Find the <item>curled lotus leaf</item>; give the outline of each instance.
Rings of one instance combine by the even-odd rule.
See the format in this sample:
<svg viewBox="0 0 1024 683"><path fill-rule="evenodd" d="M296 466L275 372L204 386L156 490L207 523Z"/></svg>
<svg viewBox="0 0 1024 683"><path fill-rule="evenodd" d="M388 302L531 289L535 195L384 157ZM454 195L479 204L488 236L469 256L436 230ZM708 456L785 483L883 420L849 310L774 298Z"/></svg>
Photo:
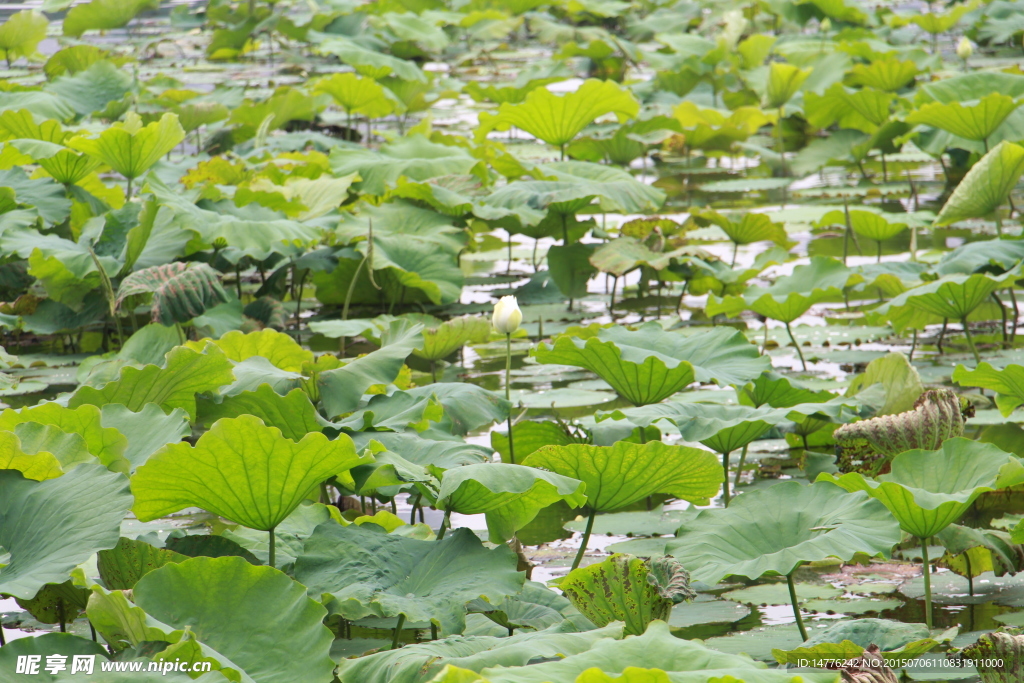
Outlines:
<svg viewBox="0 0 1024 683"><path fill-rule="evenodd" d="M1024 635L1014 635L1002 632L994 632L980 637L977 642L962 649L960 653L961 660L972 662L976 667L983 683L1013 683L1024 679ZM995 662L999 662L1002 666L991 666Z"/></svg>
<svg viewBox="0 0 1024 683"><path fill-rule="evenodd" d="M656 565L631 555L618 553L601 562L573 570L559 586L569 600L589 619L600 627L615 621L624 621L626 635L642 635L653 620L667 620L674 604L694 598L696 594L689 588L689 573L672 557L659 558Z"/></svg>
<svg viewBox="0 0 1024 683"><path fill-rule="evenodd" d="M929 389L918 398L911 410L897 414L880 416L864 421L843 425L835 431L839 469L844 472L858 471L872 476L889 471L891 459L902 452L915 449L937 450L945 440L964 435L965 419L973 415L973 408L949 388Z"/></svg>
<svg viewBox="0 0 1024 683"><path fill-rule="evenodd" d="M848 662L840 669L843 683L898 683L898 679L895 673L886 663L877 645L872 645L864 651L862 656Z"/></svg>

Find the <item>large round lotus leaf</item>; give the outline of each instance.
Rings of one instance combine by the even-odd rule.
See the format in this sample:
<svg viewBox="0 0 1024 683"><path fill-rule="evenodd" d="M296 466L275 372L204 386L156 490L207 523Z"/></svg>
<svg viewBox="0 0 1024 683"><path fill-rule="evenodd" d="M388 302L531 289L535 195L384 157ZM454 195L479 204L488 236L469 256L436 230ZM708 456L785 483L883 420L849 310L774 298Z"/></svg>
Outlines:
<svg viewBox="0 0 1024 683"><path fill-rule="evenodd" d="M721 483L721 467L716 456L700 449L680 446L670 446L657 441L643 444L619 442L612 446L604 447L578 444L543 447L523 460L524 465L546 469L585 482L588 506L599 511L609 511L622 508L655 494L662 493L698 504L707 504L710 498L717 494Z"/></svg>
<svg viewBox="0 0 1024 683"><path fill-rule="evenodd" d="M574 626L564 623L541 631L518 633L510 637L475 636L471 637L453 636L438 640L407 645L397 650L387 650L356 659L341 660L338 676L342 683L428 683L447 663L472 670L479 670L489 666L524 666L536 658L558 658L586 652L596 643L623 637L621 624L612 624L604 628L577 633Z"/></svg>
<svg viewBox="0 0 1024 683"><path fill-rule="evenodd" d="M343 434L331 442L322 433L310 433L297 443L284 437L278 429L265 426L257 417L247 416L220 420L192 446L187 443L170 444L150 458L132 477L131 484L136 500L134 510L140 521L150 521L191 506L199 507L251 528L262 530L272 529L289 515L313 488L323 481L369 461L357 455L351 439Z"/></svg>
<svg viewBox="0 0 1024 683"><path fill-rule="evenodd" d="M788 605L791 601L788 591L788 586L784 582L757 585L729 591L721 596L727 599L749 604L762 605ZM795 583L799 601L803 601L815 598L834 598L843 595L843 590L827 584L819 584Z"/></svg>
<svg viewBox="0 0 1024 683"><path fill-rule="evenodd" d="M1012 286L1015 281L1021 277L1021 269L1018 267L1000 275L985 273L947 275L939 279L908 290L874 310L879 315L887 314L891 316L906 308L927 312L940 317L961 320L966 317L995 291Z"/></svg>
<svg viewBox="0 0 1024 683"><path fill-rule="evenodd" d="M751 609L748 605L729 600L718 599L702 593L693 602L680 604L675 606L668 621L669 625L674 628L685 628L705 624L735 623L750 614Z"/></svg>
<svg viewBox="0 0 1024 683"><path fill-rule="evenodd" d="M70 409L56 403L48 402L19 410L8 409L0 413L0 430L14 431L17 426L24 423L36 423L55 427L65 432L80 435L84 440L88 451L106 465L122 457L127 444L126 437L114 429L103 425L101 411L94 406L82 406L76 409ZM66 464L61 455L55 454Z"/></svg>
<svg viewBox="0 0 1024 683"><path fill-rule="evenodd" d="M735 406L672 401L614 412L609 415L615 419L626 419L640 426L648 426L655 421L664 420L676 426L684 440L691 442L698 442L720 453L728 453L738 449L761 437L774 425L785 420L789 411L767 407L752 408L744 405Z"/></svg>
<svg viewBox="0 0 1024 683"><path fill-rule="evenodd" d="M351 620L369 616L390 617L405 615L409 622L434 622L446 635L463 631L467 602L484 597L492 603L521 591L526 575L516 572L517 557L506 545L488 550L469 529L458 529L439 541L421 541L374 531L357 525L342 527L330 522L318 526L295 561L294 574L296 580L309 587L310 596L322 597L331 611Z"/></svg>
<svg viewBox="0 0 1024 683"><path fill-rule="evenodd" d="M491 330L491 324L486 318L471 316L462 316L442 322L438 321L431 325L423 321L426 326L422 333L424 342L412 352L418 357L433 361L442 359L450 355L460 348L467 344L484 342L488 340ZM419 316L413 316L413 320L419 320Z"/></svg>
<svg viewBox="0 0 1024 683"><path fill-rule="evenodd" d="M790 672L763 669L761 665L744 656L715 651L698 641L690 641L673 637L666 622L654 621L643 635L619 640L609 640L598 643L591 650L561 659L519 668L496 667L483 669L480 673L489 683L549 683L553 681L578 681L578 676L591 669L597 669L605 674L620 674L638 664L670 673L664 680L703 683L720 679L737 679L749 683L793 683L794 674ZM835 683L835 672L800 674L804 683ZM611 677L611 681L623 680Z"/></svg>
<svg viewBox="0 0 1024 683"><path fill-rule="evenodd" d="M741 495L728 508L706 510L679 532L679 536L668 543L668 553L678 558L690 569L694 579L712 584L733 575L755 579L765 575L788 575L802 563L835 557L847 561L859 552L886 557L901 537L898 527L885 508L865 495L851 495L838 486L822 483L806 486L796 482L782 482L768 488Z"/></svg>
<svg viewBox="0 0 1024 683"><path fill-rule="evenodd" d="M67 678L59 674L55 675L45 671L46 656L58 654L67 656L69 664L75 655L95 656L94 670L98 673L100 668L99 663L108 659L108 653L100 644L91 640L67 633L48 633L35 637L25 637L10 641L0 650L0 672L5 672L7 680L16 680L23 677L14 674L19 656L40 655L40 673L23 678L38 683L50 683Z"/></svg>
<svg viewBox="0 0 1024 683"><path fill-rule="evenodd" d="M740 332L726 328L718 328L691 335L667 332L657 323L649 323L634 331L619 326L599 329L588 328L577 335L559 335L550 347L542 343L531 352L540 363L579 366L595 372L621 395L635 405L656 403L681 390L693 382L729 384L741 384L761 374L769 365L768 359L759 355L755 346L751 345Z"/></svg>
<svg viewBox="0 0 1024 683"><path fill-rule="evenodd" d="M435 507L464 514L485 514L492 543L502 543L508 540L520 529L534 519L541 509L562 500L574 508L582 507L587 501L583 482L550 472L520 465L497 463L483 463L454 468L444 472Z"/></svg>
<svg viewBox="0 0 1024 683"><path fill-rule="evenodd" d="M312 683L330 683L334 665L329 656L333 635L323 624L325 609L307 596L303 587L281 572L269 567L255 566L238 557L217 558L193 558L179 564L168 564L143 576L134 589L134 602L155 619L179 629L189 626L199 640L230 659L258 683L294 683L298 670L303 680Z"/></svg>
<svg viewBox="0 0 1024 683"><path fill-rule="evenodd" d="M929 538L960 518L982 493L1024 483L1024 466L1019 459L990 444L980 443L964 438L948 439L937 451L911 450L893 458L890 473L869 480L859 473L849 473L839 477L826 473L818 475L818 482L832 482L850 491L863 491L882 502L899 522L904 531L920 538Z"/></svg>
<svg viewBox="0 0 1024 683"><path fill-rule="evenodd" d="M987 217L1003 204L1024 171L1024 147L1003 140L976 163L971 168L947 200L936 219L936 224L940 226L949 225L965 219Z"/></svg>
<svg viewBox="0 0 1024 683"><path fill-rule="evenodd" d="M52 443L39 443L40 448L29 448L29 454L23 450L22 442L14 432L0 431L0 470L13 470L21 472L25 478L39 481L55 478L62 475L61 463L51 452L44 450L42 446L52 446ZM39 429L34 431L43 431L63 437L76 437L81 444L81 438L76 435L70 435L54 428L36 423L25 423L25 427L34 427ZM92 459L86 451L85 457Z"/></svg>
<svg viewBox="0 0 1024 683"><path fill-rule="evenodd" d="M793 321L808 310L813 305L829 297L840 296L843 288L859 277L838 260L822 256L814 256L808 264L795 267L791 275L781 277L768 288L749 286L744 293L743 298L748 308L766 317L788 323Z"/></svg>
<svg viewBox="0 0 1024 683"><path fill-rule="evenodd" d="M103 427L115 429L128 438L128 445L124 452L123 456L133 470L144 463L148 457L167 444L180 441L185 437L191 435L191 428L184 410L176 409L168 415L156 404L148 403L137 413L120 404L107 404L101 409Z"/></svg>
<svg viewBox="0 0 1024 683"><path fill-rule="evenodd" d="M1000 370L987 363L982 362L973 372L963 365L958 365L952 376L952 380L962 386L981 387L997 392L996 403L1002 415L1007 416L1024 403L1024 366L1017 364L1011 364Z"/></svg>
<svg viewBox="0 0 1024 683"><path fill-rule="evenodd" d="M49 583L64 583L73 569L97 551L112 548L118 544L120 523L131 506L131 498L124 477L95 464L82 464L60 477L40 482L25 479L19 472L11 470L0 471L0 546L11 554L7 566L0 566L0 593L24 599L32 599L42 586Z"/></svg>

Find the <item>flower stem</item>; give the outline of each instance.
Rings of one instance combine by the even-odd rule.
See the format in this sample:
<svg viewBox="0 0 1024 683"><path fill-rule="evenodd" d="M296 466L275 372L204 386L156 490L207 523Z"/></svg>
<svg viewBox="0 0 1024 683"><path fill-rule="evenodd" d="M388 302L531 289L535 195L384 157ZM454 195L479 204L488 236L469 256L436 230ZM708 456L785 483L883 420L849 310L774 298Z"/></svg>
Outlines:
<svg viewBox="0 0 1024 683"><path fill-rule="evenodd" d="M801 636L804 642L809 638L801 615L796 593L793 577L795 570L786 576L792 606L796 622Z"/></svg>
<svg viewBox="0 0 1024 683"><path fill-rule="evenodd" d="M511 333L506 334L506 355L505 378L505 396L507 401L510 401L510 381L511 359ZM511 464L516 464L514 451L511 406L510 407L510 412L507 419L509 447L509 455Z"/></svg>
<svg viewBox="0 0 1024 683"><path fill-rule="evenodd" d="M585 554L590 538L597 513L597 509L592 509L590 514L584 534L581 540L581 544L576 556L571 567L571 571L578 568Z"/></svg>
<svg viewBox="0 0 1024 683"><path fill-rule="evenodd" d="M931 587L930 564L928 552L928 538L920 538L922 545L923 577L925 596L925 615L926 625L928 629L932 629L933 619L933 608Z"/></svg>

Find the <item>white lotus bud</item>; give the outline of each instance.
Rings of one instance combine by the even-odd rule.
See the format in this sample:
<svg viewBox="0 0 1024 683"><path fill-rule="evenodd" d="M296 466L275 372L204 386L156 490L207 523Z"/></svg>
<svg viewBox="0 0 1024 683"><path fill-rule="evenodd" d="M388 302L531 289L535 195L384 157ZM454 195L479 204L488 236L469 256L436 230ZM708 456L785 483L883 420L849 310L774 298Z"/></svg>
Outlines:
<svg viewBox="0 0 1024 683"><path fill-rule="evenodd" d="M832 23L829 17L825 17L820 23L820 30L827 33L827 32L831 31L832 27Z"/></svg>
<svg viewBox="0 0 1024 683"><path fill-rule="evenodd" d="M960 59L965 61L973 55L973 46L970 40L966 36L961 38L957 45L956 52L957 55Z"/></svg>
<svg viewBox="0 0 1024 683"><path fill-rule="evenodd" d="M522 313L519 307L515 296L503 296L495 306L492 317L492 325L499 333L508 335L513 333L519 328L522 321Z"/></svg>

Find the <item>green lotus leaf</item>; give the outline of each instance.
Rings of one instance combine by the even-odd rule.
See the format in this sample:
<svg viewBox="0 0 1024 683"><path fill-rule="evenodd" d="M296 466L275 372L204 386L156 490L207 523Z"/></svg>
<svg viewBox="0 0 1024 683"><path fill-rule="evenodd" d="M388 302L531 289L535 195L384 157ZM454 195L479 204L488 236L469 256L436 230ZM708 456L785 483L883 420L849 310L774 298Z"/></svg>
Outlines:
<svg viewBox="0 0 1024 683"><path fill-rule="evenodd" d="M342 63L350 65L361 75L376 79L380 79L393 74L404 80L419 81L427 81L426 76L414 61L404 59L367 48L349 37L329 34L310 35L317 44L315 50L324 54L337 56Z"/></svg>
<svg viewBox="0 0 1024 683"><path fill-rule="evenodd" d="M188 627L177 629L152 617L141 608L128 600L123 591L107 591L98 585L93 585L87 608L90 623L114 651L123 650L128 647L138 647L145 642L161 642L171 644L157 657L169 655L172 660L175 655L190 662L201 661L210 663L212 671L218 671L230 680L246 683L256 683L240 667L225 656L199 640L194 632Z"/></svg>
<svg viewBox="0 0 1024 683"><path fill-rule="evenodd" d="M884 216L874 212L860 209L850 209L848 213L850 226L854 232L861 236L877 241L884 241L892 238L908 228L906 223L890 222ZM845 223L846 217L842 211L832 211L821 218L818 224L837 224L841 225Z"/></svg>
<svg viewBox="0 0 1024 683"><path fill-rule="evenodd" d="M382 683L426 683L448 664L479 670L489 666L524 666L536 658L566 657L590 650L595 643L622 638L622 624L612 624L606 627L577 633L574 626L564 620L561 624L533 632L521 632L507 637L473 636L469 637L455 636L427 642L413 643L396 650L385 651L341 662L338 674L341 683L360 683L373 680Z"/></svg>
<svg viewBox="0 0 1024 683"><path fill-rule="evenodd" d="M353 73L337 73L319 80L314 84L313 93L326 93L349 114L362 114L372 119L386 116L395 111L397 103L387 89L372 79L359 76Z"/></svg>
<svg viewBox="0 0 1024 683"><path fill-rule="evenodd" d="M11 641L0 651L0 669L7 671L16 671L18 657L34 655L40 656L40 662L45 663L47 655L59 654L67 656L69 663L75 655L95 656L97 662L104 662L110 655L98 642L68 633L46 633L35 637L26 637ZM35 676L36 680L48 683L58 680L56 676L50 676L41 665L40 673Z"/></svg>
<svg viewBox="0 0 1024 683"><path fill-rule="evenodd" d="M563 147L594 120L608 114L614 114L621 122L638 114L640 105L631 93L614 82L588 79L575 91L560 96L543 87L535 87L520 104L503 103L496 114L482 114L475 135L479 142L492 130L508 130L512 125L556 147Z"/></svg>
<svg viewBox="0 0 1024 683"><path fill-rule="evenodd" d="M515 596L509 596L494 606L480 598L470 603L470 609L475 613L482 614L499 626L505 627L511 633L516 630L541 630L564 624L574 624L580 628L589 629L593 627L593 623L583 617L567 598L542 584L528 580L519 594Z"/></svg>
<svg viewBox="0 0 1024 683"><path fill-rule="evenodd" d="M310 537L317 526L326 523L343 523L339 509L335 506L312 502L305 500L274 529L276 567L289 573L296 557L301 554L304 542ZM270 551L270 537L268 533L242 527L223 531L221 537L231 542L234 546L243 549L243 553L228 553L241 556L252 562L254 558L260 563L268 563Z"/></svg>
<svg viewBox="0 0 1024 683"><path fill-rule="evenodd" d="M9 562L0 568L0 593L24 599L32 599L42 586L49 583L63 583L74 568L97 551L117 546L121 521L132 504L123 475L113 473L98 465L82 464L60 477L40 482L28 480L16 471L0 471L0 544L10 555Z"/></svg>
<svg viewBox="0 0 1024 683"><path fill-rule="evenodd" d="M991 572L996 576L1015 574L1024 568L1024 546L1013 542L1012 533L1004 531L973 528L952 524L937 534L935 538L945 549L944 554L936 561L939 565L971 580L987 572Z"/></svg>
<svg viewBox="0 0 1024 683"><path fill-rule="evenodd" d="M1010 633L994 632L980 636L976 642L962 649L960 653L961 660L975 665L983 683L1011 683L1024 675L1024 635L1015 635Z"/></svg>
<svg viewBox="0 0 1024 683"><path fill-rule="evenodd" d="M926 125L942 129L955 135L972 141L985 141L1006 119L1015 110L1020 106L1021 102L1001 93L992 93L975 102L962 104L958 102L945 103L933 102L924 105L907 116L905 120L909 123Z"/></svg>
<svg viewBox="0 0 1024 683"><path fill-rule="evenodd" d="M574 443L588 443L584 435L573 435L564 427L556 422L524 420L513 424L512 431L514 442L515 452L520 461L527 456L542 447L552 445L566 445ZM509 446L508 433L495 430L491 432L491 446L500 456L503 462L511 462L511 452Z"/></svg>
<svg viewBox="0 0 1024 683"><path fill-rule="evenodd" d="M923 539L933 536L961 517L975 500L983 493L1024 483L1024 466L1019 459L990 444L980 443L962 437L946 440L940 449L932 451L914 450L901 453L892 460L891 472L871 480L858 473L849 473L838 477L824 472L818 476L818 482L832 482L849 491L863 491L884 504L906 532Z"/></svg>
<svg viewBox="0 0 1024 683"><path fill-rule="evenodd" d="M618 420L625 419L639 426L647 427L661 420L668 421L678 429L683 439L690 442L699 442L717 452L726 453L739 449L762 436L774 425L786 419L788 411L767 407L753 408L746 406L729 406L717 404L689 403L672 401L617 411L597 416L598 421L609 418Z"/></svg>
<svg viewBox="0 0 1024 683"><path fill-rule="evenodd" d="M626 635L642 635L653 620L666 621L674 605L685 600L691 600L697 595L689 587L689 575L673 558L665 557L648 561L628 555L616 553L602 562L572 570L558 585L565 595L587 618L600 627L615 621L624 621Z"/></svg>
<svg viewBox="0 0 1024 683"><path fill-rule="evenodd" d="M490 452L486 447L460 441L435 441L420 437L416 434L389 432L358 432L351 435L359 451L369 446L369 441L376 441L392 452L400 454L406 461L423 467L434 466L445 470L492 460Z"/></svg>
<svg viewBox="0 0 1024 683"><path fill-rule="evenodd" d="M328 416L333 417L351 412L359 406L360 399L372 386L380 384L391 384L398 376L406 359L416 347L423 343L422 326L399 321L392 324L383 338L381 348L345 364L338 368L321 372L317 378L317 386L323 408Z"/></svg>
<svg viewBox="0 0 1024 683"><path fill-rule="evenodd" d="M315 224L283 219L276 212L270 221L261 215L260 220L243 218L231 213L222 213L202 208L193 203L187 195L169 187L155 175L147 176L146 186L163 207L167 207L174 215L168 226L179 228L185 235L194 234L206 248L226 243L227 247L219 251L219 255L235 264L247 256L260 261L268 258L273 254L294 255L301 250L295 243L307 243L318 239L322 233Z"/></svg>
<svg viewBox="0 0 1024 683"><path fill-rule="evenodd" d="M620 277L642 266L646 266L656 271L661 271L680 261L690 261L706 253L701 249L687 246L665 252L652 251L644 242L629 236L623 236L597 247L589 259L591 264L600 271Z"/></svg>
<svg viewBox="0 0 1024 683"><path fill-rule="evenodd" d="M876 656L887 661L912 659L920 656L939 645L937 640L930 638L927 628L918 624L906 624L901 622L882 619L857 619L838 623L817 633L800 647L792 650L773 649L772 654L780 664L789 664L796 666L799 659L826 659L849 660L857 659L868 649L873 648Z"/></svg>
<svg viewBox="0 0 1024 683"><path fill-rule="evenodd" d="M892 548L901 538L899 529L884 506L864 495L851 495L839 487L824 483L805 485L795 482L781 482L770 487L741 495L728 508L702 511L694 521L688 522L666 546L666 551L679 559L689 568L694 579L713 584L728 576L740 576L755 579L764 575L789 575L803 563L835 557L847 562L858 553L888 557Z"/></svg>
<svg viewBox="0 0 1024 683"><path fill-rule="evenodd" d="M756 348L739 333L730 329L718 328L691 335L666 332L658 323L648 323L634 331L622 327L600 328L586 338L569 334L558 335L550 347L543 342L530 352L541 363L555 363L582 367L594 372L611 385L619 394L637 406L659 402L694 382L741 383L758 376L768 365L768 359L759 355Z"/></svg>
<svg viewBox="0 0 1024 683"><path fill-rule="evenodd" d="M896 57L888 57L883 59L874 60L869 64L855 64L850 70L850 80L853 85L866 86L887 92L894 92L908 85L920 71L913 60L901 60Z"/></svg>
<svg viewBox="0 0 1024 683"><path fill-rule="evenodd" d="M652 495L662 493L698 504L704 504L718 492L721 479L721 468L714 454L699 449L681 446L670 446L657 441L644 444L620 442L608 447L575 444L541 448L523 460L525 466L542 468L586 483L587 506L593 510L605 512L625 507Z"/></svg>
<svg viewBox="0 0 1024 683"><path fill-rule="evenodd" d="M461 436L479 428L507 418L512 404L496 393L471 384L441 382L405 391L397 391L389 395L377 395L370 398L366 405L339 422L338 426L356 431L378 430L393 431L403 431L410 427L426 429L429 422L439 423L436 428L447 433Z"/></svg>
<svg viewBox="0 0 1024 683"><path fill-rule="evenodd" d="M319 433L310 433L297 443L282 436L280 429L266 426L255 416L242 416L237 418L220 420L192 446L187 443L170 444L154 455L132 476L131 483L136 500L134 510L140 520L148 521L191 506L202 508L253 529L269 531L283 521L320 482L372 460L358 456L351 439L342 434L334 441Z"/></svg>
<svg viewBox="0 0 1024 683"><path fill-rule="evenodd" d="M167 415L157 404L146 404L139 412L133 412L121 404L109 404L102 407L102 423L104 427L116 429L128 439L128 445L123 454L124 459L128 461L131 471L140 466L154 453L168 443L175 443L190 435L192 430L184 410L176 409Z"/></svg>
<svg viewBox="0 0 1024 683"><path fill-rule="evenodd" d="M151 320L167 326L188 322L217 305L228 301L228 296L221 285L217 271L203 263L174 262L159 266L154 266L133 272L123 279L118 289L116 303L119 308L127 297L151 296Z"/></svg>
<svg viewBox="0 0 1024 683"><path fill-rule="evenodd" d="M141 12L147 10L155 10L159 4L158 0L91 0L89 3L78 5L69 10L63 21L63 32L65 36L79 37L88 30L104 30L120 28L126 25Z"/></svg>
<svg viewBox="0 0 1024 683"><path fill-rule="evenodd" d="M480 162L462 147L445 145L433 142L421 135L412 135L383 146L379 151L352 149L338 147L331 151L330 162L333 173L340 176L355 173L362 179L353 186L364 193L379 196L394 188L402 177L414 181L422 181L440 176L466 174L472 172Z"/></svg>
<svg viewBox="0 0 1024 683"><path fill-rule="evenodd" d="M932 267L939 276L957 273L965 273L969 274L984 271L992 271L996 269L1003 271L1009 270L1024 258L1024 242L1018 240L997 239L966 243L943 255L939 262Z"/></svg>
<svg viewBox="0 0 1024 683"><path fill-rule="evenodd" d="M21 57L31 57L36 54L39 43L45 39L49 22L43 14L35 10L25 10L13 13L0 27L0 52L9 64Z"/></svg>
<svg viewBox="0 0 1024 683"><path fill-rule="evenodd" d="M563 161L537 165L534 173L554 182L577 184L590 189L598 199L598 203L602 210L629 213L656 211L665 202L665 194L660 190L639 181L628 172L603 164L598 164L581 161ZM489 198L488 204L498 204Z"/></svg>
<svg viewBox="0 0 1024 683"><path fill-rule="evenodd" d="M965 408L957 394L949 389L933 389L922 392L911 410L895 414L881 415L868 420L843 425L834 432L837 448L837 464L842 472L858 471L871 476L887 471L890 459L908 450L937 450L947 439L963 436L965 425Z"/></svg>
<svg viewBox="0 0 1024 683"><path fill-rule="evenodd" d="M805 387L798 381L773 371L766 371L752 382L737 388L737 397L740 404L758 407L765 405L780 408L790 407L808 403L822 403L833 399L836 395L824 390L818 391Z"/></svg>
<svg viewBox="0 0 1024 683"><path fill-rule="evenodd" d="M143 576L133 591L134 602L149 616L175 628L189 628L201 642L223 654L255 681L262 683L294 682L296 667L301 667L303 679L315 683L330 683L335 665L328 655L334 637L323 623L325 612L320 604L306 596L303 587L281 572L269 567L254 566L239 557L203 558L165 565Z"/></svg>
<svg viewBox="0 0 1024 683"><path fill-rule="evenodd" d="M575 681L579 683L667 683L672 680L689 683L711 683L717 681L742 681L746 683L836 683L836 672L795 673L779 670L771 670L743 655L727 654L707 647L698 640L686 640L673 636L666 622L654 621L643 635L616 640L610 639L596 643L590 650L563 658L517 668L493 667L481 669L479 679L462 679L469 681L479 680L485 683L548 683L552 681ZM635 668L635 664L641 662L652 670ZM461 680L437 678L444 683Z"/></svg>
<svg viewBox="0 0 1024 683"><path fill-rule="evenodd" d="M840 296L843 288L859 277L839 261L830 257L813 256L808 265L797 266L791 275L781 277L768 287L749 286L742 296L749 309L766 317L786 323L791 323L806 312L813 305L830 297Z"/></svg>
<svg viewBox="0 0 1024 683"><path fill-rule="evenodd" d="M731 242L737 245L744 245L764 241L770 241L784 247L791 245L783 225L772 221L768 214L745 212L738 220L734 221L722 214L709 210L693 212L691 218L698 226L715 225L724 231Z"/></svg>
<svg viewBox="0 0 1024 683"><path fill-rule="evenodd" d="M782 107L791 100L811 73L811 69L802 69L796 66L781 62L773 62L769 67L767 85L764 101L765 106L774 109Z"/></svg>
<svg viewBox="0 0 1024 683"><path fill-rule="evenodd" d="M106 466L114 465L114 469L118 469L117 463L121 462L126 451L127 439L115 429L102 425L102 413L94 406L83 406L73 409L66 408L56 403L42 403L19 410L7 409L0 413L0 429L20 433L25 443L41 446L45 444L56 444L60 434L29 433L37 431L32 427L28 433L23 426L34 423L55 428L69 435L75 435L83 439L88 452L95 456ZM79 457L72 455L75 439L63 442L61 447L54 446L63 465L67 466L79 461Z"/></svg>
<svg viewBox="0 0 1024 683"><path fill-rule="evenodd" d="M1000 275L985 273L948 275L909 290L887 302L875 310L877 315L894 317L899 314L900 309L911 309L925 312L944 318L963 320L997 290L1013 286L1017 279L1022 277L1022 270L1020 266Z"/></svg>
<svg viewBox="0 0 1024 683"><path fill-rule="evenodd" d="M412 351L413 355L431 361L442 360L467 344L482 343L489 339L491 328L490 322L486 318L475 316L462 316L443 321L422 319L426 326L422 331L423 343Z"/></svg>
<svg viewBox="0 0 1024 683"><path fill-rule="evenodd" d="M1009 194L1024 171L1024 147L1004 141L993 148L972 167L947 200L936 219L936 226L949 225L965 219L987 217L1006 201Z"/></svg>
<svg viewBox="0 0 1024 683"><path fill-rule="evenodd" d="M230 361L240 362L256 356L261 356L280 369L292 372L302 372L306 363L314 362L314 354L300 345L288 334L269 329L245 333L237 330L228 333L216 340L205 339L195 342L188 342L184 345L196 351L203 351L208 343L220 349Z"/></svg>
<svg viewBox="0 0 1024 683"><path fill-rule="evenodd" d="M259 418L265 425L281 430L283 436L296 442L301 440L307 433L321 431L325 424L303 389L294 389L284 396L274 391L270 384L262 384L254 391L248 391L223 398L222 402L200 401L198 411L198 423L208 426L223 418L234 418L244 415L252 415Z"/></svg>
<svg viewBox="0 0 1024 683"><path fill-rule="evenodd" d="M90 155L112 168L130 181L139 177L183 140L185 134L174 114L165 114L158 120L143 127L141 117L130 111L123 123L115 123L96 138L77 136L67 140L67 146Z"/></svg>
<svg viewBox="0 0 1024 683"><path fill-rule="evenodd" d="M420 541L370 530L357 525L344 527L334 524L321 524L304 544L303 553L295 560L294 573L296 580L308 587L310 595L322 598L329 611L350 620L368 616L393 617L404 615L410 623L432 621L443 634L459 633L464 629L466 602L482 597L492 603L521 591L525 576L517 571L517 556L505 545L487 550L469 529L458 529L438 541Z"/></svg>
<svg viewBox="0 0 1024 683"><path fill-rule="evenodd" d="M65 185L73 185L83 180L102 165L100 161L86 155L77 153L58 144L41 140L11 140L8 144L24 154L28 155L58 182Z"/></svg>
<svg viewBox="0 0 1024 683"><path fill-rule="evenodd" d="M62 463L54 454L40 447L33 448L33 443L24 444L16 433L7 431L0 431L0 470L11 470L20 472L26 479L38 481L57 478L63 474ZM34 427L66 437L75 437L81 444L86 460L92 458L84 446L84 442L79 435L66 434L55 428L41 425L37 423L24 423L21 427ZM82 462L76 459L72 462Z"/></svg>
<svg viewBox="0 0 1024 683"><path fill-rule="evenodd" d="M101 579L107 588L113 590L131 590L142 576L170 562L181 562L189 558L185 555L165 548L157 548L147 543L122 537L114 548L100 551L97 555L97 564Z"/></svg>
<svg viewBox="0 0 1024 683"><path fill-rule="evenodd" d="M149 403L155 403L165 411L170 412L177 408L184 410L192 421L196 418L196 393L213 391L234 381L231 363L219 348L207 347L206 352L200 353L186 347L177 347L168 353L165 366L146 365L142 369L129 366L122 368L118 379L108 383L99 389L82 385L72 395L68 403L69 407L73 409L88 405L100 407L110 404L123 404L132 412L139 412Z"/></svg>
<svg viewBox="0 0 1024 683"><path fill-rule="evenodd" d="M958 365L952 374L952 380L962 386L979 387L992 390L997 393L996 404L1003 416L1008 416L1017 408L1024 404L1024 366L1013 364L1007 365L1003 370L998 370L988 363L983 362L973 370L969 370L965 365Z"/></svg>
<svg viewBox="0 0 1024 683"><path fill-rule="evenodd" d="M441 485L435 504L436 508L463 514L485 514L491 543L502 543L509 540L520 529L534 519L540 510L559 501L565 501L570 507L579 508L587 502L584 483L561 475L515 464L484 463L464 466L445 471L441 477Z"/></svg>

